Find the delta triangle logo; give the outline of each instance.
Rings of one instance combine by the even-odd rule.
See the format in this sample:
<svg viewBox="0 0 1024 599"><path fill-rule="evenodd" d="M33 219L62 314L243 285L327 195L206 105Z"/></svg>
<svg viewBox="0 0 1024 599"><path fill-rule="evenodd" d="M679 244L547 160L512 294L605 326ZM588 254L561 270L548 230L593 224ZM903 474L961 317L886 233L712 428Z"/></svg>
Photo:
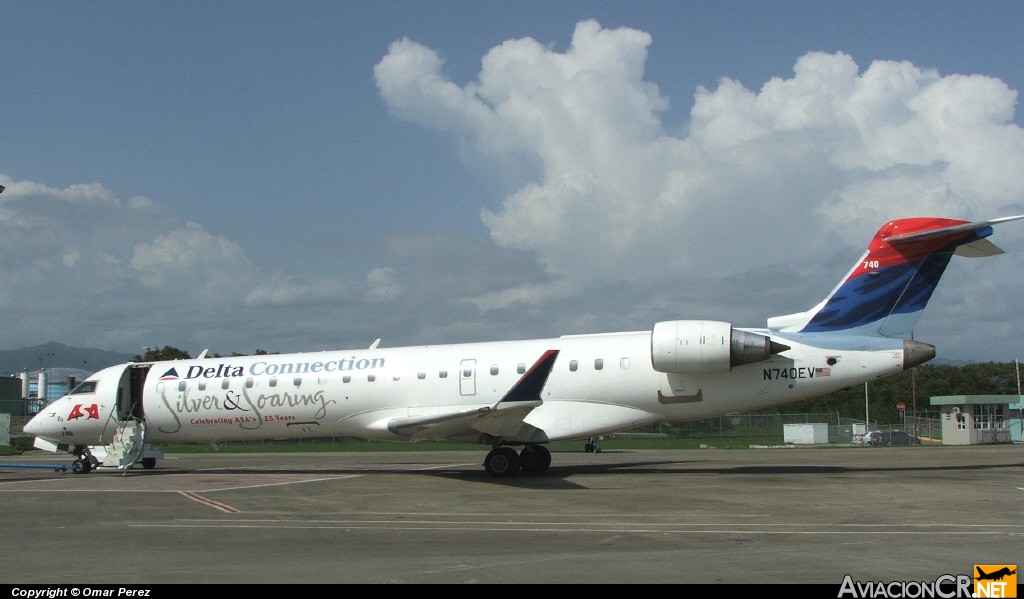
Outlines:
<svg viewBox="0 0 1024 599"><path fill-rule="evenodd" d="M166 372L161 376L159 380L162 381L177 380L179 377L177 373L175 368L172 367Z"/></svg>

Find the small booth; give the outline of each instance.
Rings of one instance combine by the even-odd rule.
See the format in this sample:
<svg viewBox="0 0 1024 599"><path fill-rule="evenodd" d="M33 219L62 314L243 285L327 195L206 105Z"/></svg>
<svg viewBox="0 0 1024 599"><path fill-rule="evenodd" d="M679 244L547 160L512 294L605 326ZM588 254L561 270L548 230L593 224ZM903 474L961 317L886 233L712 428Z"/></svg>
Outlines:
<svg viewBox="0 0 1024 599"><path fill-rule="evenodd" d="M956 396L938 396L930 398L931 405L939 407L941 412L941 421L942 443L946 445L961 445L1007 443L1012 443L1012 423L1011 418L1015 415L1009 406L1020 403L1020 395L958 395Z"/></svg>

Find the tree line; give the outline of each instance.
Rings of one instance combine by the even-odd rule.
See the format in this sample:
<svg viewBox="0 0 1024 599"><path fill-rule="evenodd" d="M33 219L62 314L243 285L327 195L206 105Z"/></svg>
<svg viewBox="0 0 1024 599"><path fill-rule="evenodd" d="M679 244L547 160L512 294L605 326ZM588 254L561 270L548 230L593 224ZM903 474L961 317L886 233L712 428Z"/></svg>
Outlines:
<svg viewBox="0 0 1024 599"><path fill-rule="evenodd" d="M909 417L915 400L918 414L925 411L937 412L939 408L930 406L929 398L937 396L964 395L1016 395L1020 393L1016 362L985 362L962 365L922 365L893 376L867 383L868 409L872 420L884 424L895 424L900 422L897 404L904 403ZM843 417L863 419L865 409L865 388L863 384L813 398L786 405L784 412L837 412Z"/></svg>

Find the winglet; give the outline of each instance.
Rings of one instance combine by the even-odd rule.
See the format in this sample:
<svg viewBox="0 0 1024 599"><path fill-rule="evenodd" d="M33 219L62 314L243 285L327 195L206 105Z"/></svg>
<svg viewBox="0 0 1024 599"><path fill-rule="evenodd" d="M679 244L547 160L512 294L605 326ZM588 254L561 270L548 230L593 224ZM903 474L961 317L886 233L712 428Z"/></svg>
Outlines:
<svg viewBox="0 0 1024 599"><path fill-rule="evenodd" d="M520 379L505 395L497 404L520 402L541 401L541 393L560 351L558 350L547 350L527 371Z"/></svg>

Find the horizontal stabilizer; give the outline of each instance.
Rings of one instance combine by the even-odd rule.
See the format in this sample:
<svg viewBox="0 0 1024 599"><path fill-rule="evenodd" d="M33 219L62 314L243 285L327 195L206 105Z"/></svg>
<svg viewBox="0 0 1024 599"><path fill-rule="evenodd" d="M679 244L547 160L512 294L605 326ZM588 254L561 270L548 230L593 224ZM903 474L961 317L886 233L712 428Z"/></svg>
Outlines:
<svg viewBox="0 0 1024 599"><path fill-rule="evenodd" d="M902 243L939 238L952 238L960 234L979 230L992 225L1024 218L1024 214L1015 216L1005 217L984 221L960 224L928 230L900 234L890 235L884 239L890 244L898 246Z"/></svg>
<svg viewBox="0 0 1024 599"><path fill-rule="evenodd" d="M955 255L968 258L989 257L1006 253L1000 248L987 239L982 239L971 243L960 246L955 250Z"/></svg>

